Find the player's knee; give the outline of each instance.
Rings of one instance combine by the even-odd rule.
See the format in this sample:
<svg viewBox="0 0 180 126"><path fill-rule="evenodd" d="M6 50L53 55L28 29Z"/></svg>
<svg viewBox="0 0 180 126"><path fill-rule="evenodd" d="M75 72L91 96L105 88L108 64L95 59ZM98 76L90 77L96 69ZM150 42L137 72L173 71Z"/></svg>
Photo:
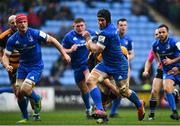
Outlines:
<svg viewBox="0 0 180 126"><path fill-rule="evenodd" d="M164 89L165 92L168 93L172 93L173 92L173 88L169 87L170 86L165 86Z"/></svg>
<svg viewBox="0 0 180 126"><path fill-rule="evenodd" d="M128 86L126 85L122 85L124 86L119 87L119 91L120 95L125 96L126 97L130 95L130 91Z"/></svg>
<svg viewBox="0 0 180 126"><path fill-rule="evenodd" d="M28 79L25 79L25 80L22 85L21 89L21 93L27 96L28 96L32 93L32 89L34 85L34 82Z"/></svg>
<svg viewBox="0 0 180 126"><path fill-rule="evenodd" d="M90 74L87 80L86 79L86 83L88 86L95 82L97 79L94 75Z"/></svg>
<svg viewBox="0 0 180 126"><path fill-rule="evenodd" d="M89 89L86 83L84 82L86 81L81 81L83 82L79 82L78 85L78 86L82 93L86 93L89 92Z"/></svg>
<svg viewBox="0 0 180 126"><path fill-rule="evenodd" d="M151 93L153 96L157 96L159 93L160 92L156 89L153 89Z"/></svg>

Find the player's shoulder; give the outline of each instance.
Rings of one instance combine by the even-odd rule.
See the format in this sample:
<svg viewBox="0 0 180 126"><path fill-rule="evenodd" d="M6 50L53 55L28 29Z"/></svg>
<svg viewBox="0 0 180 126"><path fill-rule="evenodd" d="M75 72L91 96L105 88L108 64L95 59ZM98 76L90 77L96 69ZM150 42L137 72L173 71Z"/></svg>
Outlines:
<svg viewBox="0 0 180 126"><path fill-rule="evenodd" d="M158 46L160 42L160 40L159 39L155 40L152 44L152 47Z"/></svg>
<svg viewBox="0 0 180 126"><path fill-rule="evenodd" d="M109 36L114 36L115 34L118 35L118 33L114 25L113 24L109 24L105 29L101 30L100 35L108 37Z"/></svg>
<svg viewBox="0 0 180 126"><path fill-rule="evenodd" d="M174 44L178 41L173 37L168 37L168 42L169 40L170 44Z"/></svg>
<svg viewBox="0 0 180 126"><path fill-rule="evenodd" d="M28 28L28 31L26 32L29 32L33 34L39 34L41 30L36 29L32 28Z"/></svg>
<svg viewBox="0 0 180 126"><path fill-rule="evenodd" d="M92 36L99 34L97 32L91 29L87 29L88 32L92 35L94 35Z"/></svg>
<svg viewBox="0 0 180 126"><path fill-rule="evenodd" d="M67 38L68 36L68 38L76 35L76 34L74 30L70 30L72 31L67 32L64 37L65 38Z"/></svg>
<svg viewBox="0 0 180 126"><path fill-rule="evenodd" d="M7 30L0 34L0 39L3 39L11 34L12 34L12 30L11 29L7 29Z"/></svg>
<svg viewBox="0 0 180 126"><path fill-rule="evenodd" d="M17 41L18 39L19 34L20 33L16 32L8 38L8 43L12 42L10 43L12 43Z"/></svg>
<svg viewBox="0 0 180 126"><path fill-rule="evenodd" d="M124 36L124 40L125 38L128 42L132 42L133 41L130 35L129 34L125 34Z"/></svg>

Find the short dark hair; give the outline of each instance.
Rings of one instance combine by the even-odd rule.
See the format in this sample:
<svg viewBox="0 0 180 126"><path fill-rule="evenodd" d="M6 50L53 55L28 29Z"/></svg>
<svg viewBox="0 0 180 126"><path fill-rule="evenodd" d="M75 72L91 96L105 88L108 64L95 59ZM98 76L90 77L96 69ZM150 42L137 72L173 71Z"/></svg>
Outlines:
<svg viewBox="0 0 180 126"><path fill-rule="evenodd" d="M98 11L97 16L98 17L100 17L105 18L105 19L108 25L108 23L111 23L111 14L109 10L105 9L102 9Z"/></svg>
<svg viewBox="0 0 180 126"><path fill-rule="evenodd" d="M117 20L117 24L121 21L126 21L127 23L127 19L123 18L121 18Z"/></svg>
<svg viewBox="0 0 180 126"><path fill-rule="evenodd" d="M162 24L160 25L159 25L158 29L164 27L166 28L167 32L169 32L169 28L166 24Z"/></svg>
<svg viewBox="0 0 180 126"><path fill-rule="evenodd" d="M74 18L74 23L77 23L84 22L86 21L82 18L80 17L75 19Z"/></svg>

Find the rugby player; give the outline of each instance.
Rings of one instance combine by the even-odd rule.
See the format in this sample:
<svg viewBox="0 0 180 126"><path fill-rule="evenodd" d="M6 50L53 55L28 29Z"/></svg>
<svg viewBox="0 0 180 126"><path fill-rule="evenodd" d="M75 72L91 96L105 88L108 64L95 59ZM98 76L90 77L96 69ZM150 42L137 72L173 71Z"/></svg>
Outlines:
<svg viewBox="0 0 180 126"><path fill-rule="evenodd" d="M135 92L129 89L128 84L128 62L127 58L123 55L121 49L119 48L120 46L119 37L117 33L117 31L115 27L111 22L111 15L109 11L109 10L104 9L100 9L97 14L99 27L101 31L98 35L98 40L97 44L92 42L91 37L88 31L84 32L83 36L84 36L86 41L86 45L89 50L93 52L98 52L98 53L102 52L102 56L103 60L95 66L95 67L91 72L86 83L87 83L88 87L89 87L91 96L96 106L96 109L95 114L98 116L96 117L103 118L108 116L104 110L102 103L102 99L100 91L98 87L97 88L97 83L102 81L109 76L112 76L116 83L117 89L118 89L120 94L125 97L127 98L135 104L138 110L138 120L143 120L145 115L144 104L144 102L139 100L139 99Z"/></svg>
<svg viewBox="0 0 180 126"><path fill-rule="evenodd" d="M85 21L83 18L76 18L73 23L73 30L72 30L66 34L62 41L62 45L63 45L65 51L69 54L70 54L72 61L71 59L71 64L72 68L74 71L74 75L75 81L81 92L82 98L84 102L86 109L86 114L87 118L91 118L92 111L92 107L90 104L89 97L90 99L89 89L85 82L87 79L89 75L89 70L87 61L88 59L89 51L86 47L86 43L84 38L82 35L82 33L86 30L86 26ZM96 34L97 33L91 30L88 30L92 36L95 36Z"/></svg>
<svg viewBox="0 0 180 126"><path fill-rule="evenodd" d="M19 67L17 69L17 74L16 78L15 91L17 96L18 102L22 102L20 107L23 114L23 119L17 122L18 123L26 123L28 120L27 103L24 96L31 98L34 100L34 108L35 114L39 114L41 110L41 97L34 92L33 88L40 80L40 79L44 65L43 64L41 52L41 42L46 42L54 45L62 55L63 58L69 63L71 59L69 56L64 50L61 44L53 37L39 30L34 29L28 27L28 23L27 16L24 14L17 14L15 20L16 18L16 23L18 30L18 31L11 36L10 37L7 42L7 43L2 60L4 66L8 72L12 72L13 68L9 61L10 61L10 57L13 51L16 50L20 53Z"/></svg>
<svg viewBox="0 0 180 126"><path fill-rule="evenodd" d="M172 111L172 113L170 116L170 118L175 120L179 120L179 117L175 101L173 94L174 88L174 84L180 84L180 75L179 73L175 75L173 73L169 73L169 71L173 69L175 67L179 67L180 65L180 52L179 54L180 48L180 42L176 41L173 37L169 37L169 29L167 25L163 24L162 24L158 27L159 35L159 39L154 42L152 46L154 54L154 55L158 61L159 62L162 64L163 72L163 88L166 94L166 98Z"/></svg>

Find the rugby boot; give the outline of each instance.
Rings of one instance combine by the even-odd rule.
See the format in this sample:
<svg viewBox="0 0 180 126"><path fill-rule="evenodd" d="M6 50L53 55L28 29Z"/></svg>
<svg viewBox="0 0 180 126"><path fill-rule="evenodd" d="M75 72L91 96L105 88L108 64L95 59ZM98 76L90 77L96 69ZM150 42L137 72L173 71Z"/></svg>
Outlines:
<svg viewBox="0 0 180 126"><path fill-rule="evenodd" d="M144 119L145 115L145 111L144 106L145 108L145 102L141 100L142 105L139 109L138 107L138 120L141 121Z"/></svg>

